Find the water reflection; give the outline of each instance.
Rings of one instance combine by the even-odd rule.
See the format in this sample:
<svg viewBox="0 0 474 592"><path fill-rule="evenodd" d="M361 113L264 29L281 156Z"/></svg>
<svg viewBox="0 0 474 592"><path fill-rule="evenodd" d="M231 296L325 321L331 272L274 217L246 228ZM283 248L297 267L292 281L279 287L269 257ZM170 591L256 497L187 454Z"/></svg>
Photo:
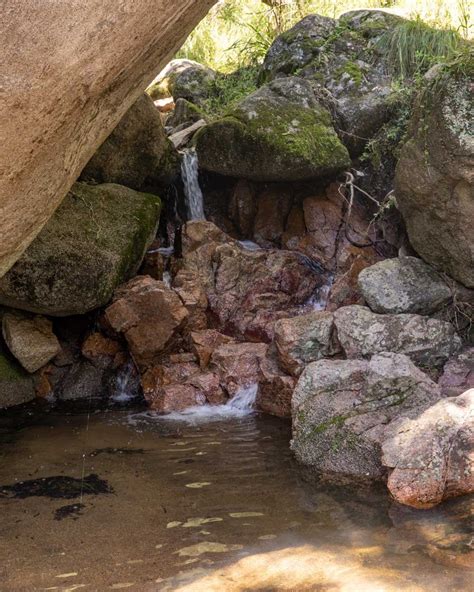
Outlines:
<svg viewBox="0 0 474 592"><path fill-rule="evenodd" d="M3 427L5 437L0 442L0 483L10 487L19 482L58 476L81 479L84 454L86 475L94 474L109 484L114 493L84 495L80 512L56 521L57 511L67 503L51 496L0 499L0 577L2 592L25 590L104 590L111 589L204 591L322 590L326 591L463 590L470 588L470 500L456 500L429 512L409 510L392 504L382 487L336 487L323 482L309 483L293 463L288 447L289 424L269 417L249 416L192 425L179 421L163 421L154 417L118 410L93 414L87 424L85 415L49 415L14 432Z"/></svg>

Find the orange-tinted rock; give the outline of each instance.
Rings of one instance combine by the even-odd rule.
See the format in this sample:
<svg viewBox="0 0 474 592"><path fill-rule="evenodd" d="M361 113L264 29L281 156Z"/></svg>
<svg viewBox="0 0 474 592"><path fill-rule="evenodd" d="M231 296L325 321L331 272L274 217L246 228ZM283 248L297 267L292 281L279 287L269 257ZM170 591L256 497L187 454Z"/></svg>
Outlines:
<svg viewBox="0 0 474 592"><path fill-rule="evenodd" d="M254 224L253 238L256 242L269 247L280 244L285 228L286 221L292 205L292 197L288 191L275 186L267 188L258 198L257 203L257 211Z"/></svg>
<svg viewBox="0 0 474 592"><path fill-rule="evenodd" d="M304 252L310 256L322 261L326 268L330 268L334 266L333 260L336 254L337 244L337 239L342 219L342 206L334 203L323 197L307 197L303 203L304 216L307 233L304 243Z"/></svg>
<svg viewBox="0 0 474 592"><path fill-rule="evenodd" d="M168 359L171 364L189 363L193 363L197 362L197 359L195 354L190 352L182 352L184 353L170 354L168 358Z"/></svg>
<svg viewBox="0 0 474 592"><path fill-rule="evenodd" d="M166 262L163 254L158 251L161 241L155 240L150 246L145 256L140 269L140 275L148 275L157 280L162 280L166 266Z"/></svg>
<svg viewBox="0 0 474 592"><path fill-rule="evenodd" d="M53 327L51 321L45 317L38 315L31 317L18 312L8 312L3 315L2 324L2 331L5 342L11 352L20 363L28 372L33 373L45 365L61 352L61 347L57 338L53 331Z"/></svg>
<svg viewBox="0 0 474 592"><path fill-rule="evenodd" d="M270 342L273 336L273 325L276 319L296 313L295 309L308 301L321 281L320 275L311 269L299 254L287 251L275 250L265 250L251 251L243 248L240 244L224 234L212 224L208 222L191 222L186 225L183 235L183 246L184 266L178 273L174 283L178 291L183 282L190 276L204 289L209 303L208 314L215 328L225 333L248 340Z"/></svg>
<svg viewBox="0 0 474 592"><path fill-rule="evenodd" d="M191 346L199 360L200 365L202 369L206 368L210 361L212 354L216 348L223 344L234 342L234 339L217 331L218 330L208 329L210 330L195 331L190 334Z"/></svg>
<svg viewBox="0 0 474 592"><path fill-rule="evenodd" d="M308 268L297 254L286 251L246 251L235 245L229 244L217 247L213 260L215 267L214 284L208 295L211 310L217 321L218 326L226 333L240 336L246 339L265 341L272 341L274 321L293 308L306 303L320 282L320 277Z"/></svg>
<svg viewBox="0 0 474 592"><path fill-rule="evenodd" d="M144 390L145 397L151 409L163 413L169 413L175 411L181 411L189 407L197 405L204 405L206 400L203 394L196 388L190 384L171 384L153 391Z"/></svg>
<svg viewBox="0 0 474 592"><path fill-rule="evenodd" d="M199 372L199 367L196 363L190 362L181 362L183 363L169 364L170 363L156 365L151 367L142 375L142 385L145 391L157 390L161 387L172 384L185 382L189 377Z"/></svg>
<svg viewBox="0 0 474 592"><path fill-rule="evenodd" d="M106 337L101 333L95 332L88 336L84 342L81 349L83 356L96 365L105 367L115 363L116 358L118 361L121 359L116 357L119 353L123 351L120 343L113 339Z"/></svg>
<svg viewBox="0 0 474 592"><path fill-rule="evenodd" d="M474 493L474 388L457 397L444 398L414 418L401 420L395 427L390 438L383 443L383 464L389 468L388 488L395 499L400 503L418 508L430 508L449 498Z"/></svg>
<svg viewBox="0 0 474 592"><path fill-rule="evenodd" d="M291 401L293 392L297 382L296 378L284 374L278 367L278 365L274 359L267 357L260 363L260 382L256 402L257 408L266 413L280 417L291 417Z"/></svg>
<svg viewBox="0 0 474 592"><path fill-rule="evenodd" d="M212 405L219 405L223 404L228 400L221 386L219 377L216 373L210 372L200 373L193 375L187 380L187 384L191 384L195 388L205 397L206 401Z"/></svg>
<svg viewBox="0 0 474 592"><path fill-rule="evenodd" d="M258 382L260 374L260 365L267 353L268 345L261 343L243 343L224 344L220 346L213 352L210 365L211 370L219 374L222 384L230 396L234 396L239 390Z"/></svg>
<svg viewBox="0 0 474 592"><path fill-rule="evenodd" d="M291 250L297 249L300 242L306 233L306 228L303 209L301 205L294 205L291 210L288 216L285 231L282 237L282 247Z"/></svg>
<svg viewBox="0 0 474 592"><path fill-rule="evenodd" d="M51 383L50 376L53 370L51 365L48 365L40 370L35 380L35 392L37 397L42 398L46 398L52 394L53 390L53 386Z"/></svg>
<svg viewBox="0 0 474 592"><path fill-rule="evenodd" d="M173 289L179 296L188 311L188 318L186 322L186 328L187 332L192 331L196 331L206 329L208 323L206 314L208 303L207 297L202 284L199 279L196 273L183 269L177 274L173 283Z"/></svg>
<svg viewBox="0 0 474 592"><path fill-rule="evenodd" d="M155 280L148 276L138 276L116 291L114 303L106 309L107 318L114 330L124 334L134 360L141 368L145 368L157 362L166 348L171 346L172 339L182 327L188 316L188 312L178 295L163 283Z"/></svg>
<svg viewBox="0 0 474 592"><path fill-rule="evenodd" d="M372 247L362 248L351 245L346 242L338 255L338 270L333 284L331 288L328 301L327 310L333 311L343 306L354 304L363 304L364 300L358 287L357 281L360 272L380 260L380 256L375 251Z"/></svg>
<svg viewBox="0 0 474 592"><path fill-rule="evenodd" d="M251 237L253 230L256 212L256 192L253 184L247 180L241 179L237 183L233 190L230 200L229 207L229 216L240 232L243 237Z"/></svg>

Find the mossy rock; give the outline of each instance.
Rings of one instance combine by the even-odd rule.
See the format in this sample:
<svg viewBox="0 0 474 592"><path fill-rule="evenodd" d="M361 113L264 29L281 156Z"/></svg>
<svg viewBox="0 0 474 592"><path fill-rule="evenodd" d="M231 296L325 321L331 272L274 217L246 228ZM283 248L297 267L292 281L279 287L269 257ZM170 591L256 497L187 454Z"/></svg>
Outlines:
<svg viewBox="0 0 474 592"><path fill-rule="evenodd" d="M25 372L17 362L10 356L0 351L0 409L29 402L35 397L35 392L32 378L29 374Z"/></svg>
<svg viewBox="0 0 474 592"><path fill-rule="evenodd" d="M142 193L114 184L91 186L84 183L76 183L38 236L7 274L0 279L0 303L11 307L54 316L63 316L86 313L107 303L118 285L132 276L138 270L147 248L155 237L161 206L160 199L155 195Z"/></svg>
<svg viewBox="0 0 474 592"><path fill-rule="evenodd" d="M391 116L392 79L386 53L379 49L377 41L383 34L397 26L404 19L378 10L360 10L347 13L338 20L330 19L316 15L309 15L288 31L277 37L267 53L262 68L261 79L269 81L282 76L296 75L309 81L333 114L335 128L353 157L360 156L368 142Z"/></svg>
<svg viewBox="0 0 474 592"><path fill-rule="evenodd" d="M110 135L95 153L82 172L80 179L87 182L93 181L99 183L115 183L139 190L145 186L167 184L179 173L179 156L166 135L159 113L150 97L144 94L130 108Z"/></svg>
<svg viewBox="0 0 474 592"><path fill-rule="evenodd" d="M177 59L171 61L156 80L148 87L147 92L153 100L173 97L175 101L180 98L184 98L192 103L200 105L209 97L213 89L213 84L216 74L213 70L202 65L192 60L184 59Z"/></svg>
<svg viewBox="0 0 474 592"><path fill-rule="evenodd" d="M195 138L200 167L216 173L258 181L292 181L316 178L337 173L350 166L349 154L332 127L330 113L317 102L309 84L302 79L292 77L276 80L260 89L245 99L225 117L203 128Z"/></svg>

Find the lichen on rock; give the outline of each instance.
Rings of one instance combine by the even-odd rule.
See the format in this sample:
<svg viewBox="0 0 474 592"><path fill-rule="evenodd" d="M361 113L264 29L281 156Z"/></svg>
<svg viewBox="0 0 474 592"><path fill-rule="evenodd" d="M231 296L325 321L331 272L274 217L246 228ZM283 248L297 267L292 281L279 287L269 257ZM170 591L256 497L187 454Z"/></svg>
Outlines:
<svg viewBox="0 0 474 592"><path fill-rule="evenodd" d="M36 239L8 273L0 279L0 303L16 308L56 316L83 314L108 302L117 286L137 272L146 250L155 236L161 207L160 199L155 195L137 192L119 185L107 184L92 186L82 183L76 183L54 215Z"/></svg>
<svg viewBox="0 0 474 592"><path fill-rule="evenodd" d="M275 81L263 87L245 99L224 117L200 130L195 139L200 165L204 169L225 175L235 176L258 181L274 181L311 179L337 173L350 165L349 155L334 131L329 113L315 98L310 85L300 78L293 77Z"/></svg>

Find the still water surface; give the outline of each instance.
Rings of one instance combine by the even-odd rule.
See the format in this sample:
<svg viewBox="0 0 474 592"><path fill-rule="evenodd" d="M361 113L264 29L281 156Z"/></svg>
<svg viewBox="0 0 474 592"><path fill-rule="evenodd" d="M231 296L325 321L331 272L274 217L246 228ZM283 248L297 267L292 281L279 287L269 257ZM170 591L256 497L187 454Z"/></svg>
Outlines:
<svg viewBox="0 0 474 592"><path fill-rule="evenodd" d="M106 410L88 415L51 413L29 418L20 429L12 429L8 418L0 418L0 591L104 591L109 590L207 592L319 591L323 592L460 591L472 590L470 501L466 499L449 503L434 511L414 511L392 504L382 488L337 487L306 482L292 461L288 445L290 430L287 422L269 417L255 416L220 418L213 421L165 421L141 412Z"/></svg>

